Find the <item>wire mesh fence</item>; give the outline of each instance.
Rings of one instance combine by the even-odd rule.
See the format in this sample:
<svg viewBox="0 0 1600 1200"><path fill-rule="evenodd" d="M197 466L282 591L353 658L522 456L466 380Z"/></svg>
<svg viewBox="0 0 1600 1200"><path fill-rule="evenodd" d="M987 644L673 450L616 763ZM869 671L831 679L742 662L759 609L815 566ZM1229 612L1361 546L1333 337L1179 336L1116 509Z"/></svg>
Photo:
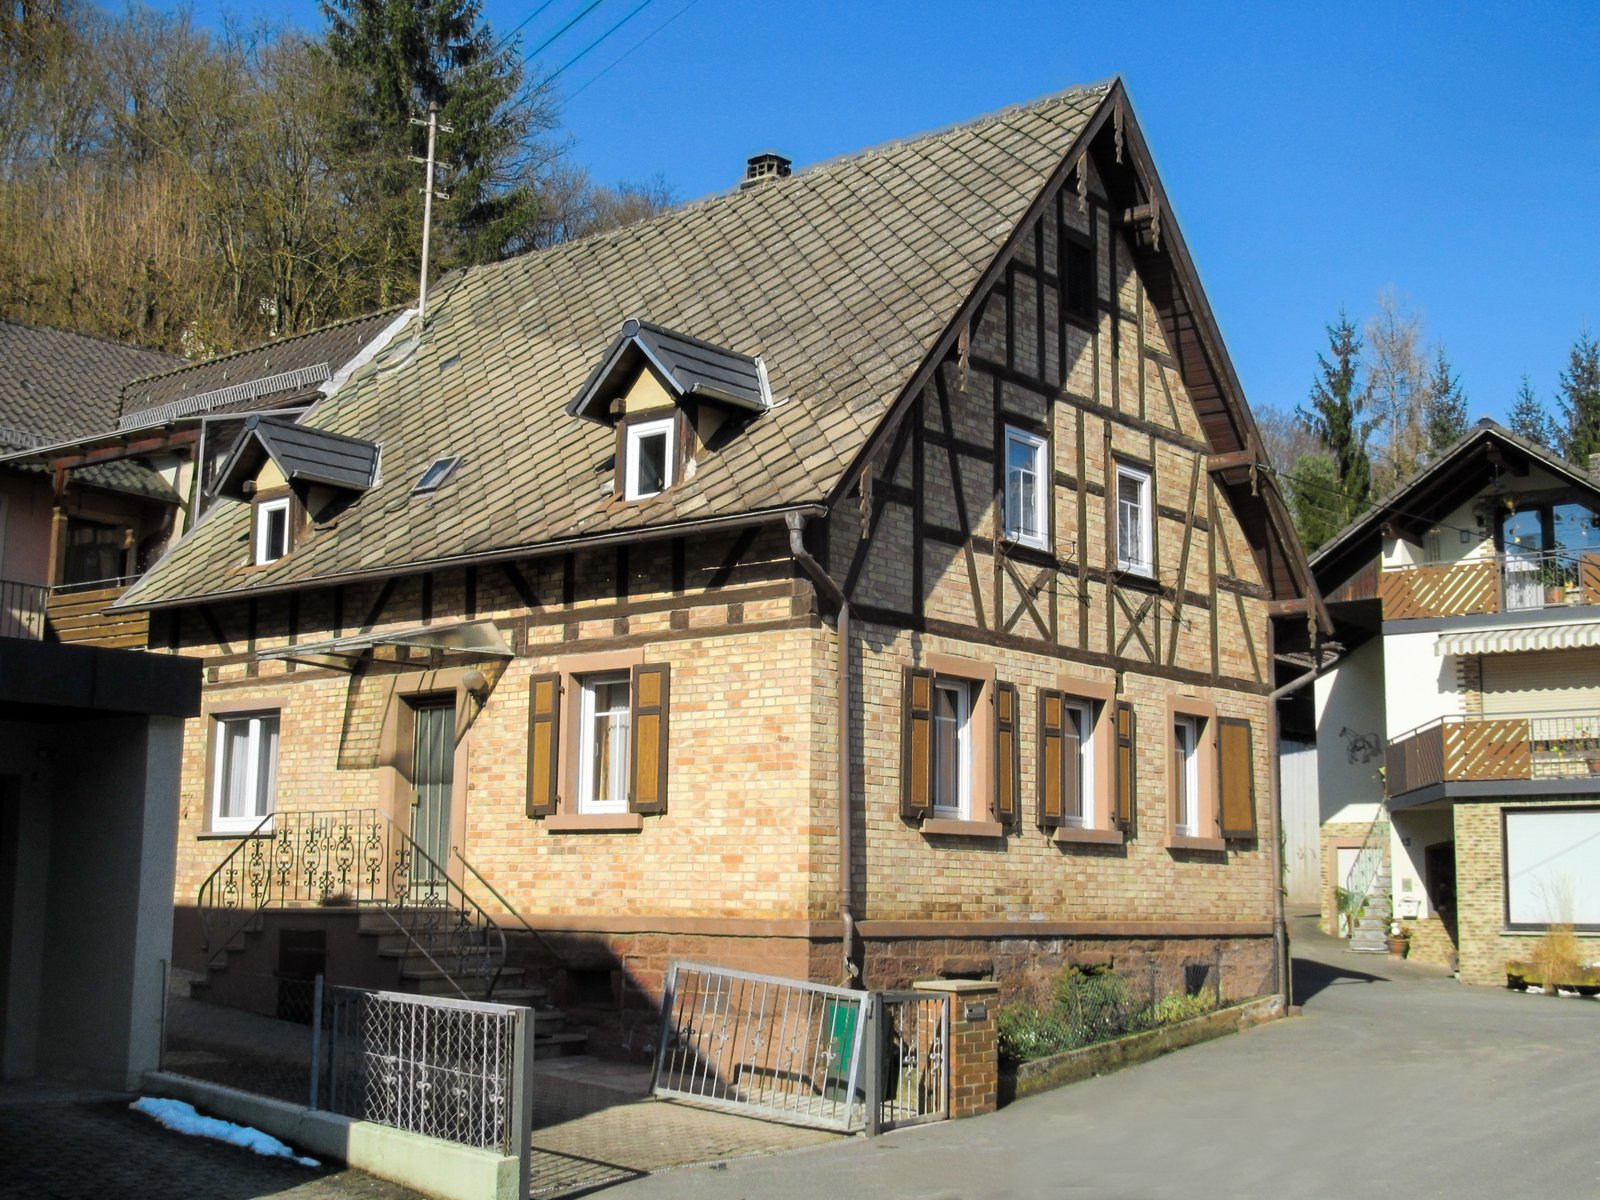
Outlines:
<svg viewBox="0 0 1600 1200"><path fill-rule="evenodd" d="M519 1120L523 1144L527 1141L526 1115L519 1113L522 1069L520 1051L524 1022L532 1023L530 1010L491 1004L336 987L329 989L330 1051L326 1107L338 1113L477 1148L516 1153Z"/></svg>
<svg viewBox="0 0 1600 1200"><path fill-rule="evenodd" d="M188 972L173 971L169 978L161 1065L166 1071L298 1104L308 1103L312 1087L319 986L316 980L231 969L208 978Z"/></svg>

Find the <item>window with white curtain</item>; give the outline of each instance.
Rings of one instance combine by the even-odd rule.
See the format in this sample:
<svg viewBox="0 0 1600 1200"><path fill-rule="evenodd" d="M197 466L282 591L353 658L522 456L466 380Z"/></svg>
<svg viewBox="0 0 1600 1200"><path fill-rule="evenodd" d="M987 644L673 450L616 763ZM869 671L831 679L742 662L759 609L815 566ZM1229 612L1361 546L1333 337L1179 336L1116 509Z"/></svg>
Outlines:
<svg viewBox="0 0 1600 1200"><path fill-rule="evenodd" d="M579 756L578 811L584 813L623 813L627 811L629 790L631 686L628 672L617 672L584 677L581 681L581 723Z"/></svg>
<svg viewBox="0 0 1600 1200"><path fill-rule="evenodd" d="M220 832L250 832L274 811L280 732L280 714L271 712L217 717L214 727L214 772L211 829Z"/></svg>

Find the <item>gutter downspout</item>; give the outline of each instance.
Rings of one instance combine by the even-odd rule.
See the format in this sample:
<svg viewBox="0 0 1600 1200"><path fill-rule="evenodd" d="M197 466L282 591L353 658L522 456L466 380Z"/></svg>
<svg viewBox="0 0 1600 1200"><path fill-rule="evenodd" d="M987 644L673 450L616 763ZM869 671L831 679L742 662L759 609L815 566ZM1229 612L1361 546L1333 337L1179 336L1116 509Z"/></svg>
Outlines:
<svg viewBox="0 0 1600 1200"><path fill-rule="evenodd" d="M1274 915L1274 936L1279 986L1278 991L1286 1015L1293 1005L1291 967L1286 922L1283 885L1281 775L1278 747L1278 724L1277 703L1279 699L1297 691L1317 678L1320 669L1313 669L1268 694L1267 736L1270 760L1270 798L1273 816L1273 836L1271 840L1271 865L1273 881ZM1274 633L1269 622L1269 662L1275 662Z"/></svg>
<svg viewBox="0 0 1600 1200"><path fill-rule="evenodd" d="M853 959L855 928L852 906L853 884L853 848L851 803L852 789L850 719L852 697L849 657L850 606L847 596L825 569L804 547L803 532L806 515L796 512L785 514L791 555L818 589L837 606L837 651L839 715L838 736L839 823L840 829L839 913L843 928L841 950L844 986L860 980L860 971Z"/></svg>

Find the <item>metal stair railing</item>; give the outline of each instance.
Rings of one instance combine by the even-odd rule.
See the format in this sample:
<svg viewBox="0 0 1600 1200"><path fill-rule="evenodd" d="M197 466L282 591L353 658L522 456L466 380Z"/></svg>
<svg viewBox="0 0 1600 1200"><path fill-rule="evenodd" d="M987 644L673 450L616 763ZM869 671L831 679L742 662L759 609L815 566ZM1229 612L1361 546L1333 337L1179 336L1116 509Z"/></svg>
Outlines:
<svg viewBox="0 0 1600 1200"><path fill-rule="evenodd" d="M528 921L474 865L464 858L457 847L451 847L452 855L473 878L537 941L555 961L563 967L567 966L566 959L541 931L532 926Z"/></svg>
<svg viewBox="0 0 1600 1200"><path fill-rule="evenodd" d="M1355 932L1355 913L1362 909L1374 883L1381 871L1385 852L1384 842L1390 837L1391 827L1386 797L1379 805L1378 809L1368 828L1344 886L1349 898L1347 907L1351 923L1351 934Z"/></svg>
<svg viewBox="0 0 1600 1200"><path fill-rule="evenodd" d="M235 939L259 921L264 909L297 905L377 908L385 914L417 954L427 960L460 995L468 996L460 981L470 975L485 980L485 997L493 994L506 960L506 940L497 922L386 814L370 809L283 812L266 818L245 835L199 887L197 897L206 965L221 968Z"/></svg>

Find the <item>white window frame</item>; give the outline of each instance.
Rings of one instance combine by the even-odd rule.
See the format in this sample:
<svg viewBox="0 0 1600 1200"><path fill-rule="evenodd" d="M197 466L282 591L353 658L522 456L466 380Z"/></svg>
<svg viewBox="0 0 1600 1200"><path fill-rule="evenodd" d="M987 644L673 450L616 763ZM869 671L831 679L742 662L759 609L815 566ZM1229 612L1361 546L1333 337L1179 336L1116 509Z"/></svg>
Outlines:
<svg viewBox="0 0 1600 1200"><path fill-rule="evenodd" d="M264 712L219 714L213 718L213 764L210 829L215 832L250 832L275 812L277 771L281 748L281 714L277 710ZM246 795L255 799L244 816L223 816L228 760L228 741L231 727L245 726L246 769L243 786ZM270 761L263 763L263 734L265 724L270 722L275 727L277 735L273 740ZM266 779L261 778L265 766Z"/></svg>
<svg viewBox="0 0 1600 1200"><path fill-rule="evenodd" d="M579 677L580 701L580 726L578 739L578 773L577 812L584 814L615 814L628 812L629 774L631 770L632 708L631 674L626 671L606 671ZM600 799L595 793L596 783L594 761L598 692L599 688L619 683L626 686L626 701L618 727L621 737L613 743L613 775L620 792L620 797Z"/></svg>
<svg viewBox="0 0 1600 1200"><path fill-rule="evenodd" d="M1049 536L1048 505L1050 486L1048 443L1044 437L1013 426L1006 426L1004 436L1003 459L1004 485L1002 491L1004 498L1004 536L1014 542L1040 549L1047 549ZM1011 453L1014 445L1024 447L1030 454L1034 488L1030 513L1017 511L1013 504Z"/></svg>
<svg viewBox="0 0 1600 1200"><path fill-rule="evenodd" d="M1091 699L1067 695L1064 707L1064 719L1072 720L1075 713L1081 718L1078 759L1077 764L1063 763L1063 770L1076 770L1079 783L1078 799L1079 809L1077 813L1063 812L1063 824L1069 828L1096 829L1095 766L1100 711L1103 705Z"/></svg>
<svg viewBox="0 0 1600 1200"><path fill-rule="evenodd" d="M1182 750L1182 777L1173 781L1181 786L1173 814L1175 832L1178 836L1193 838L1200 836L1200 775L1199 766L1202 717L1178 713L1173 720L1174 748ZM1180 731L1185 744L1179 745Z"/></svg>
<svg viewBox="0 0 1600 1200"><path fill-rule="evenodd" d="M934 683L935 698L933 709L934 769L931 784L933 792L932 816L940 819L969 820L972 809L972 788L973 757L972 751L973 685L970 681L952 677L936 677ZM955 790L954 802L939 794L939 765L942 733L937 698L941 691L957 697L955 717L956 757Z"/></svg>
<svg viewBox="0 0 1600 1200"><path fill-rule="evenodd" d="M672 487L675 482L676 470L674 439L676 421L673 416L662 419L642 422L626 426L625 451L625 498L630 501L652 497ZM664 482L660 491L641 491L639 476L639 446L645 438L664 434L666 442L664 458Z"/></svg>
<svg viewBox="0 0 1600 1200"><path fill-rule="evenodd" d="M265 565L288 555L290 543L290 521L291 497L284 497L258 502L256 508L255 554L254 561L256 565ZM279 554L270 554L269 538L272 514L283 513L283 533L282 548Z"/></svg>
<svg viewBox="0 0 1600 1200"><path fill-rule="evenodd" d="M1151 502L1151 473L1147 470L1119 462L1116 467L1112 502L1116 505L1117 562L1119 571L1150 577L1154 576L1152 526L1153 518ZM1137 558L1128 553L1129 547L1124 544L1123 499L1123 480L1131 481L1137 488L1136 516L1138 545L1132 548L1137 552Z"/></svg>

